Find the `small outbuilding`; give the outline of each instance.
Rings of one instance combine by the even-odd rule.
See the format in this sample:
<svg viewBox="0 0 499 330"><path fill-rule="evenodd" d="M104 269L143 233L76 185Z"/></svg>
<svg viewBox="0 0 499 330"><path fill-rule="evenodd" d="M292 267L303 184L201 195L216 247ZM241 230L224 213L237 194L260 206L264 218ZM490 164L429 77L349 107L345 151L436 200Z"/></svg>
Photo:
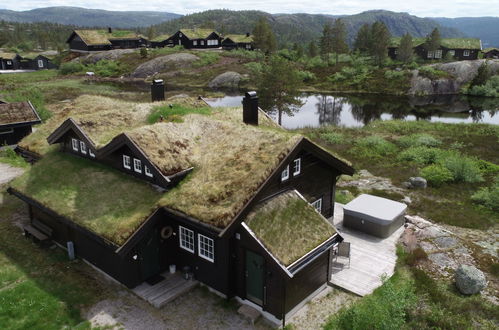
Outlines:
<svg viewBox="0 0 499 330"><path fill-rule="evenodd" d="M483 58L492 59L499 59L499 48L488 48L483 50Z"/></svg>
<svg viewBox="0 0 499 330"><path fill-rule="evenodd" d="M0 52L0 70L16 70L21 68L21 63L20 63L22 58L21 56L15 53L6 53Z"/></svg>
<svg viewBox="0 0 499 330"><path fill-rule="evenodd" d="M240 49L253 50L254 46L253 41L254 43L253 36L249 33L247 33L242 35L234 34L227 35L223 41L222 40L222 45L223 49L229 50L234 49Z"/></svg>
<svg viewBox="0 0 499 330"><path fill-rule="evenodd" d="M32 132L32 125L41 123L41 119L32 104L29 102L4 103L0 102L0 145L13 145L18 143L23 138Z"/></svg>

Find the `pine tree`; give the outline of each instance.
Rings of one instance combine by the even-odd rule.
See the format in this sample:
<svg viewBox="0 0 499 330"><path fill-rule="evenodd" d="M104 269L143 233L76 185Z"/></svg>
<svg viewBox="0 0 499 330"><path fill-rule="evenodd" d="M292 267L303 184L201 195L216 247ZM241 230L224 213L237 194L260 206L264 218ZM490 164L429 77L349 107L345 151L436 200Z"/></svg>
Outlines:
<svg viewBox="0 0 499 330"><path fill-rule="evenodd" d="M147 36L148 40L152 40L155 37L156 33L155 28L152 26L150 26L147 31Z"/></svg>
<svg viewBox="0 0 499 330"><path fill-rule="evenodd" d="M369 51L370 55L372 56L374 60L377 65L381 65L385 60L387 56L387 51L390 41L391 36L385 24L382 22L376 21L371 27L371 40L373 40L370 46Z"/></svg>
<svg viewBox="0 0 499 330"><path fill-rule="evenodd" d="M430 51L434 51L440 48L441 42L441 37L438 28L435 28L427 38L426 41L425 46L426 50Z"/></svg>
<svg viewBox="0 0 499 330"><path fill-rule="evenodd" d="M412 61L414 53L413 52L413 43L412 36L408 33L406 33L401 39L398 49L397 59L401 61L401 62L408 63Z"/></svg>
<svg viewBox="0 0 499 330"><path fill-rule="evenodd" d="M333 52L333 34L332 27L330 23L326 23L324 26L322 35L320 39L320 52L323 59L329 62L329 54Z"/></svg>
<svg viewBox="0 0 499 330"><path fill-rule="evenodd" d="M273 33L267 20L265 17L260 17L255 26L253 32L253 37L255 48L259 49L267 54L274 52L277 48L277 42L274 33Z"/></svg>
<svg viewBox="0 0 499 330"><path fill-rule="evenodd" d="M318 52L317 45L315 41L313 40L309 42L308 49L308 56L312 58L317 56Z"/></svg>
<svg viewBox="0 0 499 330"><path fill-rule="evenodd" d="M349 52L349 48L346 42L346 29L345 25L341 19L336 19L332 28L331 34L332 36L332 46L333 50L336 55L336 64L338 64L339 54L344 54Z"/></svg>
<svg viewBox="0 0 499 330"><path fill-rule="evenodd" d="M361 53L366 54L368 53L370 48L371 48L371 30L369 25L367 24L363 24L357 33L354 43L354 50L356 50L360 52Z"/></svg>

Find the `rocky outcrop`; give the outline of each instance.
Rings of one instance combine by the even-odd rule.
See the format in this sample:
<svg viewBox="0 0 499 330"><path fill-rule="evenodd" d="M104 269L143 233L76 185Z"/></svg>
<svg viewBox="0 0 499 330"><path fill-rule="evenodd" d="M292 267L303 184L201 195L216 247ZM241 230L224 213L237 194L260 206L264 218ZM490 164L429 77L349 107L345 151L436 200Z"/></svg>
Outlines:
<svg viewBox="0 0 499 330"><path fill-rule="evenodd" d="M242 75L236 72L230 71L229 71L219 75L209 82L208 87L215 89L237 89L242 78Z"/></svg>
<svg viewBox="0 0 499 330"><path fill-rule="evenodd" d="M117 60L127 54L133 53L137 51L136 49L116 49L114 50L104 51L100 52L92 53L74 59L71 61L76 61L85 64L94 64L102 60Z"/></svg>
<svg viewBox="0 0 499 330"><path fill-rule="evenodd" d="M464 265L460 265L456 270L455 277L456 285L460 292L466 295L476 294L483 290L486 286L487 282L484 274L480 270L473 266Z"/></svg>
<svg viewBox="0 0 499 330"><path fill-rule="evenodd" d="M131 75L131 77L138 78L145 78L154 74L164 72L168 70L176 70L180 68L188 67L200 58L192 54L186 53L177 53L174 54L163 56L158 57L139 65Z"/></svg>

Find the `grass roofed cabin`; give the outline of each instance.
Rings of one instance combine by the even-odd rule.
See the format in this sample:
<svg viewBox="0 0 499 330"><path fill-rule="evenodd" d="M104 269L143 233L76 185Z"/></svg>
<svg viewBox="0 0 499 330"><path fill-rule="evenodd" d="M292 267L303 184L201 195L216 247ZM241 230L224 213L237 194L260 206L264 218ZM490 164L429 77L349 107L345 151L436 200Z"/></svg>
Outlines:
<svg viewBox="0 0 499 330"><path fill-rule="evenodd" d="M482 48L481 40L476 38L442 38L441 40L439 49L433 51L427 50L425 45L428 38L420 38L412 38L413 46L415 54L416 54L424 59L440 59L448 57L454 58L458 60L473 60L478 58L478 55ZM390 44L388 48L388 55L394 59L397 57L397 50L400 44L402 37L394 37L390 39Z"/></svg>
<svg viewBox="0 0 499 330"><path fill-rule="evenodd" d="M334 209L334 185L341 174L353 174L352 167L300 135L283 129L268 117L253 103L247 110L259 115L258 125L243 123L243 108L213 108L192 99L169 99L161 103L131 103L98 96L82 96L67 106L21 144L28 149L41 151L42 159L11 184L10 192L29 204L32 228L41 222L53 229L51 238L63 245L72 240L78 254L131 288L175 264L180 268L188 265L198 280L228 296L239 296L257 303L278 318L325 285L330 275L328 268L330 251L342 238L323 216L332 216ZM260 288L244 288L245 254L257 253L273 277L265 282L269 291L268 304L261 296ZM283 299L283 291L275 286L285 282L299 290ZM258 239L253 239L243 223L244 219ZM251 278L267 274L251 274L264 268L248 270ZM59 145L59 151L40 141L45 139L51 144Z"/></svg>
<svg viewBox="0 0 499 330"><path fill-rule="evenodd" d="M134 31L124 30L114 30L110 28L106 29L100 29L96 30L86 29L79 29L72 32L67 41L71 50L76 51L100 51L109 50L115 48L137 48L143 46L147 46L147 41L140 35Z"/></svg>

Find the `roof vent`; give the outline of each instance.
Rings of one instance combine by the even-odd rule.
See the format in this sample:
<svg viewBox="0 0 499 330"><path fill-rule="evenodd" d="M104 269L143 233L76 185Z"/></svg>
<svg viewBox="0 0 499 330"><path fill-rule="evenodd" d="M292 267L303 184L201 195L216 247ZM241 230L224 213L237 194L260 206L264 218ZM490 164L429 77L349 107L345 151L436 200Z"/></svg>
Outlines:
<svg viewBox="0 0 499 330"><path fill-rule="evenodd" d="M110 27L108 27L108 33L112 34L110 33L112 33L112 28Z"/></svg>
<svg viewBox="0 0 499 330"><path fill-rule="evenodd" d="M151 85L151 92L152 102L161 101L165 100L165 88L164 81L161 79L154 79Z"/></svg>
<svg viewBox="0 0 499 330"><path fill-rule="evenodd" d="M243 104L243 122L247 124L256 125L257 127L258 123L258 97L256 92L254 91L249 91L251 92L246 92L242 102Z"/></svg>
<svg viewBox="0 0 499 330"><path fill-rule="evenodd" d="M250 33L248 31L246 34L246 37L250 37Z"/></svg>

